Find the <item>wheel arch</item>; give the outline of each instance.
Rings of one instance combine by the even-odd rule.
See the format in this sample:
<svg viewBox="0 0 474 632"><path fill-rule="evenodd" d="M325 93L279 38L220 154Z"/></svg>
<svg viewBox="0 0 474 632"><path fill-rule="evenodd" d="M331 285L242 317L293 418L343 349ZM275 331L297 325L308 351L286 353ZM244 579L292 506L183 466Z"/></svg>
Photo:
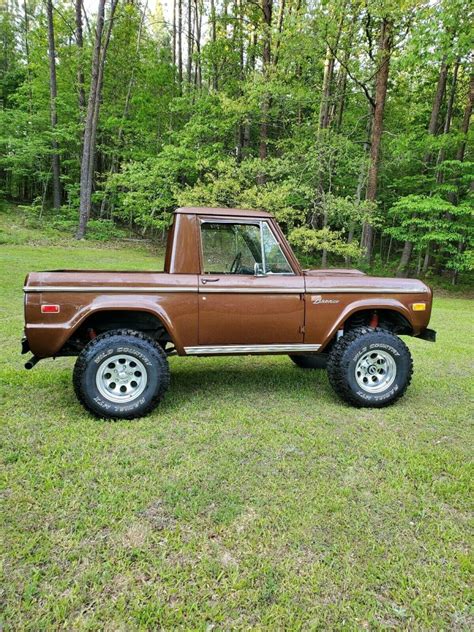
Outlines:
<svg viewBox="0 0 474 632"><path fill-rule="evenodd" d="M172 342L176 348L180 349L179 339L168 315L156 305L152 306L137 306L124 305L116 306L102 305L89 309L80 315L69 329L57 355L75 355L74 351L79 349L81 341L87 342L97 335L110 330L127 328L147 333L153 338L164 342Z"/></svg>
<svg viewBox="0 0 474 632"><path fill-rule="evenodd" d="M381 308L359 309L352 312L345 320L343 324L345 328L352 329L361 325L370 325L371 321L375 318L378 326L397 334L413 335L414 331L413 325L409 320L406 313L402 310L383 307Z"/></svg>
<svg viewBox="0 0 474 632"><path fill-rule="evenodd" d="M369 326L375 314L376 317L376 325L386 329L396 334L415 335L415 329L411 320L408 308L401 303L392 299L387 299L386 301L370 303L363 301L349 304L341 313L333 326L328 333L324 342L321 347L321 351L328 349L334 341L339 330L353 329L362 326Z"/></svg>

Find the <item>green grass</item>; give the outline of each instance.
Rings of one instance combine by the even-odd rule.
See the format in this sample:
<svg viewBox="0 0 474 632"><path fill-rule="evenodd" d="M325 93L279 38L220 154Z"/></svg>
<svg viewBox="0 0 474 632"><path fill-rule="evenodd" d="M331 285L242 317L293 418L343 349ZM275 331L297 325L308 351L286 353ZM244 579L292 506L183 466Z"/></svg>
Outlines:
<svg viewBox="0 0 474 632"><path fill-rule="evenodd" d="M472 470L472 302L461 299L436 299L432 323L440 338L436 344L407 339L415 359L415 376L408 393L396 406L382 410L356 410L341 403L330 389L325 372L309 372L296 368L287 357L171 359L172 385L162 405L147 418L130 422L103 422L89 416L76 401L71 384L72 359L46 360L27 373L18 347L22 333L22 282L27 271L65 267L159 268L157 257L144 249L71 243L57 245L36 241L41 245L0 245L1 304L0 319L1 358L0 381L4 486L2 524L5 558L3 584L4 629L199 629L318 629L325 630L394 629L471 630L474 622L469 606Z"/></svg>

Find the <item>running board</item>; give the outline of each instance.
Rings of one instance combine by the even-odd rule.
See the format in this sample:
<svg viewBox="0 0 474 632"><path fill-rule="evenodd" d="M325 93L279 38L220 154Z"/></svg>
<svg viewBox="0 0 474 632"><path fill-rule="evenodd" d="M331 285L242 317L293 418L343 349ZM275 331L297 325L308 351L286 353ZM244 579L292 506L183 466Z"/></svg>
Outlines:
<svg viewBox="0 0 474 632"><path fill-rule="evenodd" d="M279 353L310 352L317 352L321 346L320 344L271 344L265 345L259 344L257 345L247 345L201 346L185 347L184 350L187 355L211 355L254 354Z"/></svg>

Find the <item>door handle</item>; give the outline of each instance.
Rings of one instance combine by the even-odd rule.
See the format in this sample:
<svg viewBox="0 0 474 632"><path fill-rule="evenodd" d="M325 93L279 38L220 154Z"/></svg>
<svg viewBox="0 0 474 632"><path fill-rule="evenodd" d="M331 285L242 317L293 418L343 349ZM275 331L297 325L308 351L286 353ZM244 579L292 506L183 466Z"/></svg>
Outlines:
<svg viewBox="0 0 474 632"><path fill-rule="evenodd" d="M217 278L202 278L201 280L202 284L213 283L213 282L217 282L221 279Z"/></svg>

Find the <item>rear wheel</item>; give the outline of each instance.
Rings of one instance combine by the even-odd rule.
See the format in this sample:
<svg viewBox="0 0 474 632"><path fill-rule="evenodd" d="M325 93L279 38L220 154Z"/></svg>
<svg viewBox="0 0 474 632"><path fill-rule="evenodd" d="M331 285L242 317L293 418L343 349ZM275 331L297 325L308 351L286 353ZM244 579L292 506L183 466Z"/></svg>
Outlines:
<svg viewBox="0 0 474 632"><path fill-rule="evenodd" d="M76 395L85 408L97 416L102 417L130 419L146 415L158 404L169 384L169 370L166 355L161 346L152 339L139 332L128 330L115 330L103 334L91 341L80 354L74 368L73 381Z"/></svg>
<svg viewBox="0 0 474 632"><path fill-rule="evenodd" d="M306 369L326 369L327 365L328 358L328 354L324 353L312 355L289 355L290 358L298 367Z"/></svg>
<svg viewBox="0 0 474 632"><path fill-rule="evenodd" d="M358 328L347 333L338 340L330 352L327 366L329 380L336 393L347 402L358 407L381 407L391 405L404 394L411 380L413 369L413 362L408 348L402 340L390 332L382 329Z"/></svg>

